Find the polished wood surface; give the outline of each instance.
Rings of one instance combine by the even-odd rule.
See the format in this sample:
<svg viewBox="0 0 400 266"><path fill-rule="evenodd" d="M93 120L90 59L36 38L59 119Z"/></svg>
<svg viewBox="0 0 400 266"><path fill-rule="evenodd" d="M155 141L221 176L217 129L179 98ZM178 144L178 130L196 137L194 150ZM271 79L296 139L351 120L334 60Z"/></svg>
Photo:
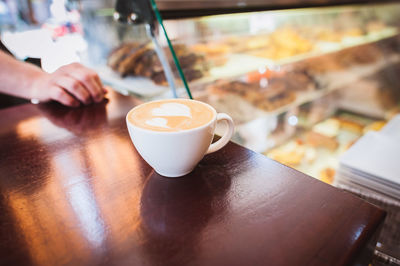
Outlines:
<svg viewBox="0 0 400 266"><path fill-rule="evenodd" d="M193 173L181 178L171 179L159 176L140 157L130 141L125 123L125 113L139 102L131 98L111 93L109 102L76 109L68 109L55 104L39 105L24 105L0 111L0 265L346 265L354 262L365 249L384 218L383 211L349 194L322 183L299 172L232 143L216 153L205 156Z"/></svg>

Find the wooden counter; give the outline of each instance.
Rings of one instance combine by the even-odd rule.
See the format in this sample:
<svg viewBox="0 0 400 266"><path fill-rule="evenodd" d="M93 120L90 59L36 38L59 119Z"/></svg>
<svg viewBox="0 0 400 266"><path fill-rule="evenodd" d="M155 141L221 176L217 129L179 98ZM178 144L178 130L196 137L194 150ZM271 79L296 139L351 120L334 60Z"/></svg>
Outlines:
<svg viewBox="0 0 400 266"><path fill-rule="evenodd" d="M109 102L76 109L69 109L56 104L42 105L24 105L0 111L0 265L303 265L347 265L369 257L376 235L385 215L383 211L355 197L235 144L231 143L221 150L204 158L193 173L181 178L171 179L159 176L142 160L131 143L125 123L125 114L138 103L135 99L111 93Z"/></svg>

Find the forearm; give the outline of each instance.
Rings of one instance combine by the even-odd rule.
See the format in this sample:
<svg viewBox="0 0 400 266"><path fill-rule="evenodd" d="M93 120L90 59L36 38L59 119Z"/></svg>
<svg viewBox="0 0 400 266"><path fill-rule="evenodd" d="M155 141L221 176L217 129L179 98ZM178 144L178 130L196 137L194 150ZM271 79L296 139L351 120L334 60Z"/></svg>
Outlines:
<svg viewBox="0 0 400 266"><path fill-rule="evenodd" d="M61 67L51 74L45 72L33 65L21 62L16 60L10 56L0 51L0 92L29 99L34 99L40 102L46 102L52 100L57 101L68 106L78 107L81 103L86 105L92 103L102 101L106 92L97 73L77 63L66 65Z"/></svg>
<svg viewBox="0 0 400 266"><path fill-rule="evenodd" d="M33 84L39 77L47 74L37 67L31 64L19 61L15 59L11 56L5 53L0 51L0 92L24 98L30 99L34 98L35 92L33 89Z"/></svg>

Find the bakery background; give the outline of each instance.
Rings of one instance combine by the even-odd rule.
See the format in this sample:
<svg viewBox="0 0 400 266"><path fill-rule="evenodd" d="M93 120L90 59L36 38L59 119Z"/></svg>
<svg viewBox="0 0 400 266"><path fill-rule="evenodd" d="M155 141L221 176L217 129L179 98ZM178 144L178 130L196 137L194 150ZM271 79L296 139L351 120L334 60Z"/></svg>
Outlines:
<svg viewBox="0 0 400 266"><path fill-rule="evenodd" d="M399 41L400 3L396 1L355 1L351 4L338 5L342 1L257 1L195 1L159 0L157 3L165 20L165 25L183 69L194 98L209 103L220 112L227 112L236 122L236 131L233 141L329 184L343 188L385 208L389 213L376 250L374 265L400 265L400 199L388 190L376 188L381 184L371 182L362 174L364 182L359 179L344 178L341 159L352 153L353 145L384 128L400 110L400 45ZM3 1L0 14L2 39L12 43L29 34L39 34L47 40L47 46L33 43L28 50L14 51L22 58L28 56L40 57L45 70L51 71L64 64L77 60L97 70L104 82L119 92L146 100L172 97L158 57L143 25L124 25L114 21L114 1L32 1L33 5L12 5L19 1ZM179 86L178 93L181 97L187 97L166 45L166 40L159 31L157 38L164 47ZM17 15L16 7L24 9L22 19ZM29 15L37 15L33 22Z"/></svg>
<svg viewBox="0 0 400 266"><path fill-rule="evenodd" d="M367 131L378 130L399 110L400 90L398 83L399 62L398 27L400 16L400 4L389 3L378 5L358 5L250 12L188 18L166 19L165 25L190 86L194 98L212 104L219 112L226 112L234 118L237 128L234 141L249 148L306 173L332 185L339 160L339 156ZM120 25L113 20L113 8L92 10L85 32L95 37L87 39L91 48L87 63L97 70L103 79L118 91L146 99L163 98L171 96L160 62L143 26ZM166 43L160 32L159 39L166 47ZM188 97L181 87L180 96ZM104 38L104 32L110 32L110 38ZM176 79L179 83L179 77L175 71ZM170 59L172 68L177 69Z"/></svg>

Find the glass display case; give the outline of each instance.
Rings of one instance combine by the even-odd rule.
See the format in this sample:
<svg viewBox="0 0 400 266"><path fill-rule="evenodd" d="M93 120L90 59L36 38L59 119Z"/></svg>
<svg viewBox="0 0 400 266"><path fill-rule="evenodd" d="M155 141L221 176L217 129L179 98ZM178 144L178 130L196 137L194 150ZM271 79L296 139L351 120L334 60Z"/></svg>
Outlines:
<svg viewBox="0 0 400 266"><path fill-rule="evenodd" d="M400 90L399 85L400 62L398 30L400 19L400 4L391 3L264 11L165 20L165 26L176 52L194 98L209 103L220 112L228 113L236 122L236 131L233 141L330 184L333 182L339 156L367 131L380 129L391 116L399 110ZM98 9L83 16L86 27L90 27L87 37L90 48L85 62L98 70L104 81L125 94L131 93L145 100L163 98L172 96L158 57L143 25L120 25L112 20L113 9ZM165 39L160 31L158 36L161 43L166 46ZM188 97L182 88L177 90L180 97ZM176 75L177 70L169 59Z"/></svg>

